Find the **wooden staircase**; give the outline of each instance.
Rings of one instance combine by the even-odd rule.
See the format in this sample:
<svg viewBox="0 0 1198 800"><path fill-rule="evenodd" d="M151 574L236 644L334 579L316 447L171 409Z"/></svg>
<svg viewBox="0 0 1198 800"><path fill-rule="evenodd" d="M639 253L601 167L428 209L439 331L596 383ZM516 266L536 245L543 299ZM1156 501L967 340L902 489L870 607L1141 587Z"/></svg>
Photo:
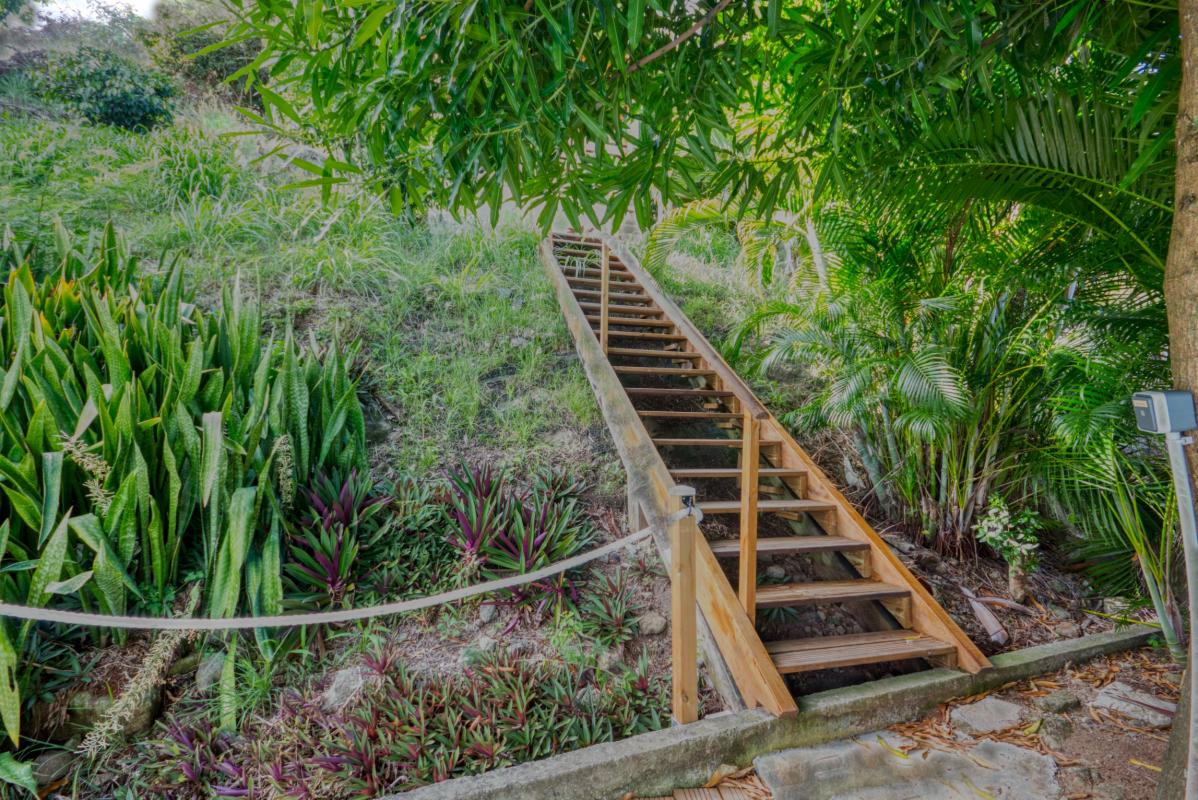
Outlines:
<svg viewBox="0 0 1198 800"><path fill-rule="evenodd" d="M783 674L914 659L976 671L989 667L988 661L771 414L631 256L601 238L556 232L541 248L566 313L584 318L642 423L669 433L649 436L673 479L697 486L697 504L706 516L727 515L739 518L738 537L707 542L712 557L736 562L736 598L751 622L758 609L851 603L875 603L888 612L875 617L893 620L894 630L766 642L763 647L776 671ZM824 556L835 554L856 578L759 585L757 574L759 557ZM758 536L760 515L782 516L803 530L804 535Z"/></svg>

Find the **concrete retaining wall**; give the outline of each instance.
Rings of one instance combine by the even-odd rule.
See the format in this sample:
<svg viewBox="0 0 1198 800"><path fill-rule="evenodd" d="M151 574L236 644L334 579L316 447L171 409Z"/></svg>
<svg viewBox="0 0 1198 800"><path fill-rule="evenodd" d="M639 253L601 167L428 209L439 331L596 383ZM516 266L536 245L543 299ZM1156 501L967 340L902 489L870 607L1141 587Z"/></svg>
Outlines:
<svg viewBox="0 0 1198 800"><path fill-rule="evenodd" d="M614 800L632 792L643 795L666 794L676 787L702 785L721 763L746 767L756 756L782 749L810 745L863 733L919 718L947 700L990 690L1006 683L1057 671L1066 665L1145 645L1156 629L1136 628L1047 644L992 657L993 669L974 675L951 669L934 669L810 695L800 701L800 714L790 719L778 719L759 709L714 716L686 726L645 734L483 774L425 787L382 800Z"/></svg>

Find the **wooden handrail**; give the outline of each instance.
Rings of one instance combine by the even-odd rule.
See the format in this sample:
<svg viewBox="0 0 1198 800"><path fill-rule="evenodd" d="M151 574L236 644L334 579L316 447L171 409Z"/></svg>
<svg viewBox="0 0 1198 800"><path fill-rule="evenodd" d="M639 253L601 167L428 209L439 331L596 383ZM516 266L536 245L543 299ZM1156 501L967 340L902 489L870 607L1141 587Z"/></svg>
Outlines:
<svg viewBox="0 0 1198 800"><path fill-rule="evenodd" d="M743 414L741 458L741 492L739 538L740 542L738 588L738 594L741 604L750 620L755 619L756 609L757 563L757 532L758 514L760 443L760 422L748 411Z"/></svg>

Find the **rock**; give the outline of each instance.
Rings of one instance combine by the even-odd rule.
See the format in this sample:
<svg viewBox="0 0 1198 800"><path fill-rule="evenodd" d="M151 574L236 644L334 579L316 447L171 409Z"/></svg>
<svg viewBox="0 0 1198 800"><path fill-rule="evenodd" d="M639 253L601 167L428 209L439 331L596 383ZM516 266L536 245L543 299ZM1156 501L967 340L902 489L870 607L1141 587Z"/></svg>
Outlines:
<svg viewBox="0 0 1198 800"><path fill-rule="evenodd" d="M599 697L599 692L597 688L592 685L587 685L580 688L574 696L574 703L581 708L588 711L593 710Z"/></svg>
<svg viewBox="0 0 1198 800"><path fill-rule="evenodd" d="M1122 714L1134 722L1150 727L1167 727L1171 725L1177 709L1177 705L1147 693L1136 690L1122 682L1116 681L1104 687L1090 704L1092 708L1111 711Z"/></svg>
<svg viewBox="0 0 1198 800"><path fill-rule="evenodd" d="M77 759L76 755L70 751L60 750L44 753L35 759L33 767L33 776L36 783L39 787L45 786L65 776Z"/></svg>
<svg viewBox="0 0 1198 800"><path fill-rule="evenodd" d="M638 630L641 635L652 636L656 636L666 632L668 625L668 621L664 615L654 611L650 611L638 618Z"/></svg>
<svg viewBox="0 0 1198 800"><path fill-rule="evenodd" d="M855 489L864 489L868 487L865 482L857 472L846 454L843 459L843 473L846 484Z"/></svg>
<svg viewBox="0 0 1198 800"><path fill-rule="evenodd" d="M1033 699L1033 704L1039 710L1051 713L1061 713L1079 708L1081 704L1080 699L1072 692L1065 690L1056 690L1047 695Z"/></svg>
<svg viewBox="0 0 1198 800"><path fill-rule="evenodd" d="M1074 729L1072 723L1065 717L1057 714L1045 717L1042 721L1038 733L1041 739L1050 749L1057 750L1061 749L1068 737L1072 735Z"/></svg>
<svg viewBox="0 0 1198 800"><path fill-rule="evenodd" d="M1056 632L1059 638L1066 639L1078 638L1083 635L1082 627L1072 622L1064 622L1056 626Z"/></svg>
<svg viewBox="0 0 1198 800"><path fill-rule="evenodd" d="M775 564L771 564L765 568L764 575L767 579L775 581L785 581L787 577L786 571L782 566Z"/></svg>
<svg viewBox="0 0 1198 800"><path fill-rule="evenodd" d="M1097 788L1093 796L1095 800L1126 800L1126 792L1122 787L1111 784L1106 784Z"/></svg>
<svg viewBox="0 0 1198 800"><path fill-rule="evenodd" d="M490 636L484 634L479 636L474 645L477 650L483 653L489 653L495 650L498 642Z"/></svg>
<svg viewBox="0 0 1198 800"><path fill-rule="evenodd" d="M934 551L923 549L918 551L914 555L914 559L917 565L930 572L939 572L944 568L940 557Z"/></svg>
<svg viewBox="0 0 1198 800"><path fill-rule="evenodd" d="M195 679L195 686L201 692L207 692L219 682L223 668L225 655L219 652L205 655L196 670Z"/></svg>
<svg viewBox="0 0 1198 800"><path fill-rule="evenodd" d="M71 732L81 733L89 731L106 716L121 695L121 690L108 691L110 687L99 685L88 687L72 694L68 702L68 726ZM161 705L162 695L161 686L154 686L144 691L141 696L134 698L132 709L122 730L122 734L127 738L149 729L156 718Z"/></svg>
<svg viewBox="0 0 1198 800"><path fill-rule="evenodd" d="M772 753L754 760L757 773L776 800L893 800L915 798L919 800L961 800L965 797L991 797L1006 800L1050 800L1061 797L1054 761L1046 755L1003 742L983 741L963 753L932 749L906 759L895 754L916 743L891 732L877 732L842 741Z"/></svg>
<svg viewBox="0 0 1198 800"><path fill-rule="evenodd" d="M514 348L522 347L528 344L528 339L522 336L514 336L509 339L509 345Z"/></svg>
<svg viewBox="0 0 1198 800"><path fill-rule="evenodd" d="M328 686L320 697L320 704L323 711L330 712L340 710L354 700L364 687L367 681L368 671L364 666L353 666L341 669L335 672Z"/></svg>
<svg viewBox="0 0 1198 800"><path fill-rule="evenodd" d="M995 697L987 697L977 702L957 707L952 710L950 718L953 725L968 733L976 734L990 733L1014 727L1021 722L1023 715L1022 707L1014 703Z"/></svg>
<svg viewBox="0 0 1198 800"><path fill-rule="evenodd" d="M903 537L891 534L883 537L892 549L904 554L909 554L916 550L916 544Z"/></svg>
<svg viewBox="0 0 1198 800"><path fill-rule="evenodd" d="M599 668L609 672L623 666L623 652L618 649L613 648L600 651L597 657L597 665Z"/></svg>
<svg viewBox="0 0 1198 800"><path fill-rule="evenodd" d="M1099 773L1095 768L1087 766L1075 766L1066 768L1062 771L1062 775L1070 777L1081 785L1087 787L1091 786L1097 783L1099 779Z"/></svg>
<svg viewBox="0 0 1198 800"><path fill-rule="evenodd" d="M1070 620L1072 617L1072 613L1067 609L1058 605L1049 603L1047 609L1053 618L1059 620Z"/></svg>
<svg viewBox="0 0 1198 800"><path fill-rule="evenodd" d="M484 625L490 624L497 617L497 607L493 604L485 603L480 607L479 614L479 619L481 624Z"/></svg>
<svg viewBox="0 0 1198 800"><path fill-rule="evenodd" d="M1111 615L1118 616L1125 615L1130 609L1130 604L1123 598L1112 597L1103 599L1102 606L1104 613Z"/></svg>
<svg viewBox="0 0 1198 800"><path fill-rule="evenodd" d="M168 675L173 676L182 675L196 670L202 660L203 656L202 652L191 652L177 659L168 671Z"/></svg>

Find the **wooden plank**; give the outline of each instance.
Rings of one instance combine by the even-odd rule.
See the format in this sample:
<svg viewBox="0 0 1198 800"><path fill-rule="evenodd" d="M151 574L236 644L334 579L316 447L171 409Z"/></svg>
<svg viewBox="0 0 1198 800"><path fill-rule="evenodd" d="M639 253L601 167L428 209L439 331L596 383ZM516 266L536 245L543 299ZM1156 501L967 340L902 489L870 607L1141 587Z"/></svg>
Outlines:
<svg viewBox="0 0 1198 800"><path fill-rule="evenodd" d="M694 446L699 447L712 446L736 448L742 448L743 442L739 439L717 438L653 438L654 445L663 446Z"/></svg>
<svg viewBox="0 0 1198 800"><path fill-rule="evenodd" d="M609 296L612 302L623 303L642 303L649 304L654 302L646 296L636 294L616 292L610 292ZM574 289L575 296L580 299L584 297L593 298L601 298L603 292L599 289Z"/></svg>
<svg viewBox="0 0 1198 800"><path fill-rule="evenodd" d="M675 397L682 398L691 397L719 398L733 397L732 393L725 390L646 387L625 387L626 394L633 395L659 397Z"/></svg>
<svg viewBox="0 0 1198 800"><path fill-rule="evenodd" d="M756 551L758 555L776 556L812 554L830 552L847 552L860 550L869 551L868 544L844 537L823 535L757 538L756 543ZM718 558L739 556L742 549L738 538L709 542L713 552Z"/></svg>
<svg viewBox="0 0 1198 800"><path fill-rule="evenodd" d="M654 367L622 366L618 365L613 368L617 374L633 375L675 377L707 377L716 375L714 371L705 369L699 369L692 367Z"/></svg>
<svg viewBox="0 0 1198 800"><path fill-rule="evenodd" d="M592 278L568 276L567 279L571 287L582 286L601 287L602 283L601 277ZM612 284L623 291L632 291L636 289L640 289L640 285L634 281L630 280L616 280L612 279Z"/></svg>
<svg viewBox="0 0 1198 800"><path fill-rule="evenodd" d="M756 508L759 513L773 513L784 512L807 513L811 514L829 511L834 508L831 504L821 501L805 499L769 499L757 501ZM703 501L698 504L704 514L716 515L721 514L740 514L742 510L742 504L740 500L730 501Z"/></svg>
<svg viewBox="0 0 1198 800"><path fill-rule="evenodd" d="M676 478L710 479L737 478L741 475L741 467L729 467L727 468L679 468L670 470L671 475ZM805 475L805 471L784 468L760 467L757 474L762 477L801 477Z"/></svg>
<svg viewBox="0 0 1198 800"><path fill-rule="evenodd" d="M684 517L671 525L669 533L671 542L671 593L672 711L677 724L686 724L698 720L697 635L694 556L698 530L693 518ZM682 509L680 498L672 498L675 502L675 510Z"/></svg>
<svg viewBox="0 0 1198 800"><path fill-rule="evenodd" d="M869 633L770 642L766 646L780 672L792 673L919 658L932 659L938 661L955 656L957 648L953 645L922 634L906 631L885 631Z"/></svg>
<svg viewBox="0 0 1198 800"><path fill-rule="evenodd" d="M742 415L735 412L682 411L664 410L660 411L650 410L639 410L638 414L643 418L693 419L720 420L729 420L740 419ZM733 468L733 475L726 477L734 477L739 474L739 468Z"/></svg>
<svg viewBox="0 0 1198 800"><path fill-rule="evenodd" d="M629 331L610 331L611 338L616 338L640 341L681 342L686 342L687 338L683 335L657 332Z"/></svg>
<svg viewBox="0 0 1198 800"><path fill-rule="evenodd" d="M655 319L619 318L621 319L612 319L610 324L614 326L647 327L674 328L674 323L668 320ZM597 323L601 320L597 315L589 315L585 318L588 322Z"/></svg>
<svg viewBox="0 0 1198 800"><path fill-rule="evenodd" d="M863 580L827 581L766 585L758 587L758 606L762 608L779 607L792 607L895 598L910 594L906 587L890 585L879 581Z"/></svg>
<svg viewBox="0 0 1198 800"><path fill-rule="evenodd" d="M600 311L600 345L604 352L608 352L609 338L609 320L611 308L610 293L610 252L608 247L605 243L601 249L601 261L602 265Z"/></svg>
<svg viewBox="0 0 1198 800"><path fill-rule="evenodd" d="M663 312L657 309L639 306L630 306L611 303L608 307L608 311L612 314L619 314L637 317L643 316L660 318L664 316ZM587 301L579 302L581 308L588 311L602 311L602 303L596 303Z"/></svg>
<svg viewBox="0 0 1198 800"><path fill-rule="evenodd" d="M615 348L608 348L608 356L622 356L642 358L658 358L672 360L694 360L700 357L697 353L686 351L675 351L659 349Z"/></svg>
<svg viewBox="0 0 1198 800"><path fill-rule="evenodd" d="M758 473L760 457L759 440L759 422L749 411L745 411L742 425L740 517L739 521L740 555L738 567L738 595L748 618L755 619L756 610L758 497L759 479Z"/></svg>

